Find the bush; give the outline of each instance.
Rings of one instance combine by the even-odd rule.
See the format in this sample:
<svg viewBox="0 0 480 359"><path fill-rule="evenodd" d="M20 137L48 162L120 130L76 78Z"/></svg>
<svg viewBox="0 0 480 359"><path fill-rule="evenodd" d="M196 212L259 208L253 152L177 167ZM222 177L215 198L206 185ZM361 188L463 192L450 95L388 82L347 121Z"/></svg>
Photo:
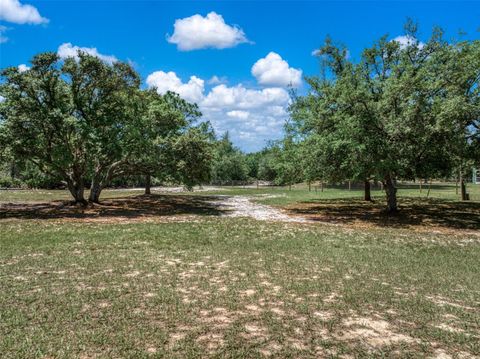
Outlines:
<svg viewBox="0 0 480 359"><path fill-rule="evenodd" d="M0 188L18 188L22 187L22 183L19 179L13 178L9 176L0 176Z"/></svg>

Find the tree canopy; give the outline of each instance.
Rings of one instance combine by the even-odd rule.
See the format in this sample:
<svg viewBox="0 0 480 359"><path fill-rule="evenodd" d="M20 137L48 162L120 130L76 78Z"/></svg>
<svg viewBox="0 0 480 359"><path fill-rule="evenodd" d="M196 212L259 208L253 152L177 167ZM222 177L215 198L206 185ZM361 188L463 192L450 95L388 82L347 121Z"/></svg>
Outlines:
<svg viewBox="0 0 480 359"><path fill-rule="evenodd" d="M363 180L376 179L383 183L387 198L387 210L397 211L396 180L422 178L451 173L456 157L467 159L466 155L478 136L478 84L480 68L477 63L480 58L478 41L449 44L443 38L441 30L435 29L429 41L424 44L416 40L416 25L409 21L405 27L407 35L411 42L407 45L381 38L372 46L364 50L358 64L346 59L346 51L343 47L335 46L329 38L317 53L325 60L330 78L314 77L306 79L312 90L305 96L296 98L290 109L299 136L303 141L303 150L307 152L305 165L307 174L329 180L341 180L354 179ZM463 58L468 66L459 66Z"/></svg>
<svg viewBox="0 0 480 359"><path fill-rule="evenodd" d="M61 59L54 53L42 53L32 58L32 68L22 72L15 67L4 69L2 73L3 82L0 86L0 93L5 99L0 105L0 146L12 156L32 163L43 172L60 178L64 181L76 202L85 203L84 190L87 181L91 182L89 201L98 202L102 189L110 183L112 179L136 171L170 177L189 186L205 179L205 168L209 167L210 153L207 139L203 132L195 127L194 123L201 115L196 105L188 103L172 92L160 96L153 90L140 90L140 76L127 64L118 61L110 65L95 57L79 51L78 58Z"/></svg>

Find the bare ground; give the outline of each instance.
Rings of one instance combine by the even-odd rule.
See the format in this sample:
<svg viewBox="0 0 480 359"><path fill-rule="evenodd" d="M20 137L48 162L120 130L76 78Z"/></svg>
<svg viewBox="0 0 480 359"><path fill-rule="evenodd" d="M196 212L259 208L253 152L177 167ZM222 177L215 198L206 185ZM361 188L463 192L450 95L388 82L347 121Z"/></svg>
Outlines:
<svg viewBox="0 0 480 359"><path fill-rule="evenodd" d="M265 205L253 202L250 197L242 196L216 196L217 198L210 202L220 210L222 216L235 217L250 217L257 220L270 221L297 222L304 223L308 221L307 219L301 216L293 217L278 209Z"/></svg>

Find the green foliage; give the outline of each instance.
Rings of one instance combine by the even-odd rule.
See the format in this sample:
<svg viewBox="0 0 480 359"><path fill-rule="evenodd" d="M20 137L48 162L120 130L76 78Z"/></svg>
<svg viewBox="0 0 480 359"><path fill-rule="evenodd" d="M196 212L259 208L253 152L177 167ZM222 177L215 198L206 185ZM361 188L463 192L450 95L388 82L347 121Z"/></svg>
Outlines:
<svg viewBox="0 0 480 359"><path fill-rule="evenodd" d="M455 161L461 158L466 159L478 153L472 149L478 135L478 120L480 116L478 85L480 74L480 62L479 41L448 44L443 40L441 30L435 29L429 41L422 45L416 38L416 25L410 21L405 25L406 34L412 41L405 46L383 37L371 47L364 50L360 61L356 64L346 59L344 48L334 46L329 38L318 53L324 59L330 75L328 79L315 77L307 79L311 89L310 94L295 99L290 109L297 134L303 141L302 146L305 172L308 179L318 178L333 181L354 179L363 180L372 178L384 182L390 210L396 210L395 179L410 179L449 175L455 166Z"/></svg>
<svg viewBox="0 0 480 359"><path fill-rule="evenodd" d="M20 179L9 177L11 176L4 175L0 175L0 188L20 188L22 184L22 182Z"/></svg>
<svg viewBox="0 0 480 359"><path fill-rule="evenodd" d="M0 105L0 147L3 155L33 164L43 173L53 178L64 181L76 201L85 203L84 186L91 182L90 201L98 202L101 191L114 179L134 172L154 174L160 178L173 177L189 186L207 178L201 172L205 171L210 157L207 152L208 138L205 127L193 132L194 122L201 115L196 105L188 103L172 92L160 96L153 90L141 91L139 75L128 65L120 62L109 65L94 56L79 52L78 59L70 58L63 61L54 53L45 53L34 56L30 70L21 72L15 67L2 70L3 82L0 86L0 95L6 99ZM187 165L190 169L189 174L185 169Z"/></svg>
<svg viewBox="0 0 480 359"><path fill-rule="evenodd" d="M224 183L234 181L247 181L250 168L247 164L245 156L241 151L232 144L227 131L215 145L215 149L214 158L212 166L212 181L215 183Z"/></svg>

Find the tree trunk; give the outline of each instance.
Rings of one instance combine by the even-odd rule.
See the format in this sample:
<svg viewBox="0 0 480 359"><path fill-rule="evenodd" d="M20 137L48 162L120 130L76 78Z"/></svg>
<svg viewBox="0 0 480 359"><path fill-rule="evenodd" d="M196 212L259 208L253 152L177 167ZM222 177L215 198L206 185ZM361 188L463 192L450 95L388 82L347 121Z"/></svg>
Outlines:
<svg viewBox="0 0 480 359"><path fill-rule="evenodd" d="M145 195L150 195L151 193L151 176L150 174L146 174L145 181Z"/></svg>
<svg viewBox="0 0 480 359"><path fill-rule="evenodd" d="M397 188L396 188L394 179L389 175L388 174L382 183L385 190L387 202L387 212L392 213L396 212L398 211L397 200Z"/></svg>
<svg viewBox="0 0 480 359"><path fill-rule="evenodd" d="M460 175L460 180L461 196L461 200L464 201L468 200L468 198L467 194L465 181L462 172Z"/></svg>
<svg viewBox="0 0 480 359"><path fill-rule="evenodd" d="M101 176L95 175L94 175L92 179L92 181L90 189L89 202L95 203L99 203L99 199L101 192L103 188L101 181L99 178Z"/></svg>
<svg viewBox="0 0 480 359"><path fill-rule="evenodd" d="M114 163L109 166L107 171L105 172L106 167L101 165L97 165L94 175L93 175L89 198L89 202L99 203L100 194L105 187L109 185L115 174L115 170L123 163L121 160Z"/></svg>
<svg viewBox="0 0 480 359"><path fill-rule="evenodd" d="M351 182L349 179L348 184L348 190L351 191Z"/></svg>
<svg viewBox="0 0 480 359"><path fill-rule="evenodd" d="M93 181L90 189L89 202L95 203L99 203L99 200L101 192L103 188L102 187L98 182L94 184L94 182Z"/></svg>
<svg viewBox="0 0 480 359"><path fill-rule="evenodd" d="M69 191L73 197L76 204L80 204L84 205L88 204L84 197L84 184L83 179L78 179L76 180L70 179L68 180L67 181L67 186Z"/></svg>
<svg viewBox="0 0 480 359"><path fill-rule="evenodd" d="M428 186L428 189L426 197L428 198L431 190L432 179L431 181L431 178Z"/></svg>
<svg viewBox="0 0 480 359"><path fill-rule="evenodd" d="M308 181L308 185L309 193L311 190L311 183L312 182Z"/></svg>
<svg viewBox="0 0 480 359"><path fill-rule="evenodd" d="M369 180L365 180L364 183L364 200L367 201L372 201L371 196L371 189L370 182Z"/></svg>

